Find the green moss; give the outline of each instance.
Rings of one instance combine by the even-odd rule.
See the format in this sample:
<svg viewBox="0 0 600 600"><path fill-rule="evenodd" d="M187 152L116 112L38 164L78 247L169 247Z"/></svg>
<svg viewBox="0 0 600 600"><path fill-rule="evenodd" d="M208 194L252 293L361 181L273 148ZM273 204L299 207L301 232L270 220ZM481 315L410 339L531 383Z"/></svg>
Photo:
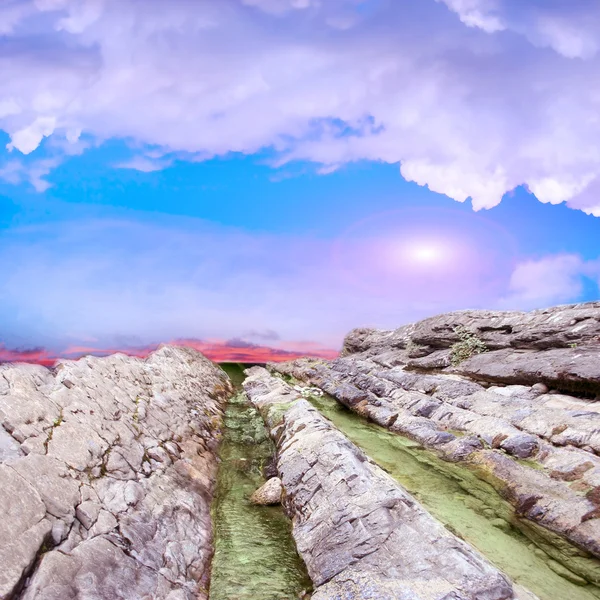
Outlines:
<svg viewBox="0 0 600 600"><path fill-rule="evenodd" d="M459 337L459 341L451 346L450 360L452 365L456 366L457 365L476 354L484 353L488 351L486 344L475 334L463 326L458 326L454 328L454 333Z"/></svg>
<svg viewBox="0 0 600 600"><path fill-rule="evenodd" d="M297 553L291 533L291 524L281 507L260 507L249 503L249 496L265 482L261 470L274 452L274 447L268 436L262 418L248 403L242 393L232 398L227 407L225 415L224 437L221 446L217 489L212 511L214 524L215 546L210 591L210 600L254 600L258 598L266 600L297 600L303 590L310 589L311 583L303 563Z"/></svg>
<svg viewBox="0 0 600 600"><path fill-rule="evenodd" d="M248 368L253 365L248 364L236 363L220 363L219 365L223 371L225 371L236 389L240 388L245 378L244 371L245 368Z"/></svg>
<svg viewBox="0 0 600 600"><path fill-rule="evenodd" d="M284 416L287 412L297 401L297 400L288 403L274 404L265 407L261 412L264 420L270 428L272 428L280 424L283 420Z"/></svg>

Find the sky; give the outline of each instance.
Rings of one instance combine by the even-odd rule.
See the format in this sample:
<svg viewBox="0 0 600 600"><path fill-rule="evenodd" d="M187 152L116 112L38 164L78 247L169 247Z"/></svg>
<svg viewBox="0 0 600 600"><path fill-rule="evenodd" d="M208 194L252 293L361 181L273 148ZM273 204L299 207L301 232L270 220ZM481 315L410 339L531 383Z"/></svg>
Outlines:
<svg viewBox="0 0 600 600"><path fill-rule="evenodd" d="M0 11L0 360L25 359L50 364L56 357L122 350L140 354L162 342L190 343L214 358L260 362L306 354L334 356L348 330L357 327L391 328L441 312L471 308L526 310L600 298L600 3L591 0L168 0L3 0Z"/></svg>

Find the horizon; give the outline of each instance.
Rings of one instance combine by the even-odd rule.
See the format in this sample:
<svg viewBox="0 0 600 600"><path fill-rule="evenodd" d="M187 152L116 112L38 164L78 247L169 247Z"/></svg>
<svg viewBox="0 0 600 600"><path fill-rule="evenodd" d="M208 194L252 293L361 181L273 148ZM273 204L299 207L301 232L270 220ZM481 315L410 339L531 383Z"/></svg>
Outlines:
<svg viewBox="0 0 600 600"><path fill-rule="evenodd" d="M4 85L0 97L0 356L50 361L79 354L71 349L142 352L161 343L189 339L215 357L333 356L349 330L359 327L390 329L437 314L463 309L524 310L600 299L600 90L595 75L600 65L599 7L586 0L576 0L565 7L556 2L417 0L237 0L159 3L130 0L15 0L0 7L0 54Z"/></svg>

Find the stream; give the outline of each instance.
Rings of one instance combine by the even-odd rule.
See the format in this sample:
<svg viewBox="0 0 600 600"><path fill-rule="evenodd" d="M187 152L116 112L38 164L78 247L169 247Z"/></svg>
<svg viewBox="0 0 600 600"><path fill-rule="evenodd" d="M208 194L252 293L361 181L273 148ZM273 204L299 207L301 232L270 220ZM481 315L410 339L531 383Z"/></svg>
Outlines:
<svg viewBox="0 0 600 600"><path fill-rule="evenodd" d="M600 592L599 588L586 582L560 565L533 543L510 522L514 518L512 506L500 498L494 489L467 469L442 460L413 441L391 432L358 416L331 397L312 397L308 400L377 464L392 476L432 514L450 530L479 550L484 556L515 581L533 592L542 600L599 600Z"/></svg>
<svg viewBox="0 0 600 600"><path fill-rule="evenodd" d="M297 600L312 587L303 562L297 553L291 530L291 524L280 506L268 507L254 505L248 500L252 493L264 483L263 469L275 452L259 413L252 408L239 388L244 378L242 366L230 363L222 365L238 389L238 393L229 401L225 414L216 496L213 505L213 517L215 544L210 591L210 600Z"/></svg>
<svg viewBox="0 0 600 600"><path fill-rule="evenodd" d="M520 530L528 526L515 518L513 509L492 487L467 468L444 461L412 440L391 432L358 416L332 398L310 396L308 400L376 463L393 477L448 529L475 547L491 562L517 583L532 591L542 600L600 600L600 589L568 570L550 556L560 548L566 561L589 560L570 555L574 549L559 540L545 553L541 539L536 545ZM289 520L280 507L254 506L249 500L250 495L265 482L264 468L273 456L274 448L259 414L248 402L240 387L244 377L242 365L224 363L224 368L239 391L228 403L225 415L217 488L213 509L215 545L210 592L210 600L288 600L309 597L311 583L303 563L296 551ZM535 538L535 530L527 534Z"/></svg>

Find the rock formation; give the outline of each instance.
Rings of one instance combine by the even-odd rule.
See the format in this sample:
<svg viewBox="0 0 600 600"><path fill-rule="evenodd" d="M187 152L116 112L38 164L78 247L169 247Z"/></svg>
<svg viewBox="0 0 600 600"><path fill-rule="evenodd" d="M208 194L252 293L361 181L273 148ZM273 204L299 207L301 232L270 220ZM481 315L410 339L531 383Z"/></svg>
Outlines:
<svg viewBox="0 0 600 600"><path fill-rule="evenodd" d="M562 584L585 590L582 598L600 598L600 302L530 312L465 311L441 315L391 331L358 329L347 335L341 357L332 361L308 358L249 369L243 385L252 407L242 392L236 394L225 372L193 350L164 346L144 360L121 355L62 362L52 369L30 365L0 365L0 600L176 600L207 599L213 551L211 513L224 408L229 400L219 482L224 500L213 513L229 520L218 531L241 527L218 540L248 538L245 515L252 511L256 532L287 531L286 544L271 544L271 560L282 563L283 589L296 595L310 586L305 569L294 550L288 522L280 508L253 505L281 502L292 521L294 540L314 585L313 600L401 599L406 600L536 600L469 545L435 519L394 479L388 475L317 410L326 411L344 429L349 418L395 445L400 433L416 453L427 453L440 469L502 503L502 516L491 510L493 520L529 552L543 557L542 567ZM246 545L235 542L218 551L213 567L213 597L228 598L235 564L247 564ZM245 574L235 581L241 597L254 599L264 580L246 586ZM253 548L264 563L265 547L255 534ZM388 429L391 434L361 420L361 416ZM548 597L548 586L538 593Z"/></svg>
<svg viewBox="0 0 600 600"><path fill-rule="evenodd" d="M432 517L388 475L372 462L291 387L258 366L249 370L244 386L252 403L259 409L270 427L278 448L278 466L285 492L285 506L292 517L296 544L316 587L312 600L375 598L418 600L465 599L494 599L533 598L529 593L518 589L474 550L447 530Z"/></svg>
<svg viewBox="0 0 600 600"><path fill-rule="evenodd" d="M447 460L459 462L475 470L513 504L521 527L535 540L546 539L545 550L584 579L600 586L600 457L600 302L523 313L515 312L464 311L437 316L393 331L355 330L346 337L341 358L331 361L304 359L269 367L274 371L323 390L354 411L383 426L418 441ZM567 550L556 540L567 539L574 547Z"/></svg>
<svg viewBox="0 0 600 600"><path fill-rule="evenodd" d="M59 363L54 369L22 364L0 365L0 599L63 600L82 598L105 600L144 598L178 600L206 597L212 548L210 510L223 401L231 394L231 384L222 370L195 351L164 346L144 360L118 354L105 358L87 358Z"/></svg>
<svg viewBox="0 0 600 600"><path fill-rule="evenodd" d="M250 499L251 502L258 505L272 505L281 503L282 489L282 483L280 477L274 477L269 479L266 483L253 493Z"/></svg>

